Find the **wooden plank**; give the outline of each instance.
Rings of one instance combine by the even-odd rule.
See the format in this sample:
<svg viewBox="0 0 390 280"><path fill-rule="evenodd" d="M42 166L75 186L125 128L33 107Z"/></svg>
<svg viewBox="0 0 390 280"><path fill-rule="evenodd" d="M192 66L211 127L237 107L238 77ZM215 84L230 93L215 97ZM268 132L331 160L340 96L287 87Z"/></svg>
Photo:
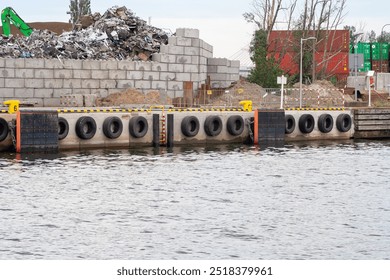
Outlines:
<svg viewBox="0 0 390 280"><path fill-rule="evenodd" d="M356 111L355 109L355 114L358 115L363 115L384 114L390 114L390 109L357 109Z"/></svg>
<svg viewBox="0 0 390 280"><path fill-rule="evenodd" d="M390 120L390 115L355 115L355 120L359 121L364 120Z"/></svg>
<svg viewBox="0 0 390 280"><path fill-rule="evenodd" d="M358 125L360 126L355 126L355 130L358 131L375 130L381 131L384 130L390 130L390 125L384 125L380 126L376 125Z"/></svg>
<svg viewBox="0 0 390 280"><path fill-rule="evenodd" d="M381 126L386 125L390 125L390 120L364 120L366 121L362 121L356 122L356 125L360 126L369 125L376 125Z"/></svg>

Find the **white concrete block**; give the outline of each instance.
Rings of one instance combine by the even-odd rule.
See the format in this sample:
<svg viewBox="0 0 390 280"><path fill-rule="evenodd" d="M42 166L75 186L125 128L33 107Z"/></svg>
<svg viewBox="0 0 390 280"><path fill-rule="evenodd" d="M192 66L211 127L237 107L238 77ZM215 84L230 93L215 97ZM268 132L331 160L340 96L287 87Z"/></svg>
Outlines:
<svg viewBox="0 0 390 280"><path fill-rule="evenodd" d="M178 37L195 38L199 38L199 31L198 29L182 28L177 28L176 31L176 36Z"/></svg>
<svg viewBox="0 0 390 280"><path fill-rule="evenodd" d="M83 80L79 79L64 79L63 83L63 87L66 88L72 89L77 88L81 88L81 81Z"/></svg>

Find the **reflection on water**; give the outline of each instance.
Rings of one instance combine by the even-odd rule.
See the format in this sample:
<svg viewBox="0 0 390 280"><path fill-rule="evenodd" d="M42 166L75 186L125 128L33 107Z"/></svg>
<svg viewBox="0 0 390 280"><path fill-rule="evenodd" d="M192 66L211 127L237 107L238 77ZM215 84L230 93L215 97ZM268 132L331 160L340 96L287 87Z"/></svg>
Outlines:
<svg viewBox="0 0 390 280"><path fill-rule="evenodd" d="M367 142L336 142L287 144L280 148L259 149L255 147L230 145L199 147L176 147L169 151L165 149L115 150L68 152L55 155L29 155L1 154L0 159L0 259L383 259L390 259L390 165L388 161L390 154L390 142L377 141Z"/></svg>

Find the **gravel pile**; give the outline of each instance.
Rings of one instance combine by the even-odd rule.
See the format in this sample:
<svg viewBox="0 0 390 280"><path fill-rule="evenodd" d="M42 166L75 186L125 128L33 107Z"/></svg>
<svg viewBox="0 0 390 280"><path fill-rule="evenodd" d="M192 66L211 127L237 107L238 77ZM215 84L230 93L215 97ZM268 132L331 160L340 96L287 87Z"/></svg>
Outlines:
<svg viewBox="0 0 390 280"><path fill-rule="evenodd" d="M78 59L89 59L106 60L110 59L123 60L127 59L140 60L148 60L153 53L159 52L161 45L168 43L168 34L161 29L149 25L143 20L138 17L130 10L125 7L119 7L115 6L107 10L102 16L98 13L83 17L80 25L76 26L75 30L58 35L46 30L35 30L30 37L12 36L8 37L0 36L0 57L23 58L45 58Z"/></svg>

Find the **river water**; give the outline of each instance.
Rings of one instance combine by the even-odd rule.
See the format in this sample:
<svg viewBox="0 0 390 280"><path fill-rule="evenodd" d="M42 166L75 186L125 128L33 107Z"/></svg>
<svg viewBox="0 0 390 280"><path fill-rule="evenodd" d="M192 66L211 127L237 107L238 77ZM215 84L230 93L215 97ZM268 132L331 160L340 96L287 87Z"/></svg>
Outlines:
<svg viewBox="0 0 390 280"><path fill-rule="evenodd" d="M169 152L164 149L71 152L52 155L18 156L14 154L0 154L0 259L216 259L390 259L390 142L371 141L363 142L313 143L286 145L280 148L259 149L251 146L225 146L176 148Z"/></svg>

